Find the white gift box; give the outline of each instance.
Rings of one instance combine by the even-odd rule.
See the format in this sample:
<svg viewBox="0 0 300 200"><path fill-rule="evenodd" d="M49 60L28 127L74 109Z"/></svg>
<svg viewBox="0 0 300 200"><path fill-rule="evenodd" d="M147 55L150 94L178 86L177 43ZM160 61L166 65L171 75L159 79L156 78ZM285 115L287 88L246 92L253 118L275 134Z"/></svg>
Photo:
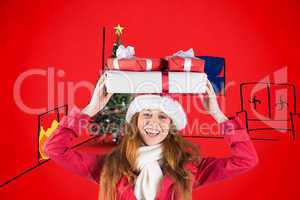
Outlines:
<svg viewBox="0 0 300 200"><path fill-rule="evenodd" d="M169 88L168 92L171 93L189 93L193 94L198 93L204 93L206 90L207 79L207 75L206 73L192 72L168 72Z"/></svg>
<svg viewBox="0 0 300 200"><path fill-rule="evenodd" d="M107 70L104 74L106 76L106 80L105 84L107 89L107 92L112 93L161 93L165 92L169 93L194 94L204 93L206 90L207 77L206 73L194 72L168 72L165 74L159 71L140 72L128 71Z"/></svg>

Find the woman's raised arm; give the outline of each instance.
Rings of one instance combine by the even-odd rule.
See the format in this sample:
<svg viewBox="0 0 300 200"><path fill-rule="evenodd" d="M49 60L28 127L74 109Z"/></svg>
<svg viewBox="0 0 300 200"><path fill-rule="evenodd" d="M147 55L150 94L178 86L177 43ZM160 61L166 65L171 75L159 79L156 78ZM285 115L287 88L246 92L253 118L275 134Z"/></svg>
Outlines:
<svg viewBox="0 0 300 200"><path fill-rule="evenodd" d="M103 76L98 80L91 99L88 105L81 111L75 105L68 116L64 116L59 124L59 126L54 132L48 139L44 146L45 152L50 158L60 165L78 175L82 176L99 183L100 172L104 163L105 155L99 155L86 152L81 152L75 149L71 149L72 144L74 139L80 136L84 124L88 124L90 120L90 117L102 110L112 96L112 93L106 93L105 82L105 77Z"/></svg>
<svg viewBox="0 0 300 200"><path fill-rule="evenodd" d="M230 148L230 156L225 158L207 157L202 158L199 162L195 164L192 171L195 177L194 188L210 183L222 180L231 177L235 176L248 171L255 167L259 160L254 146L249 136L247 130L243 126L239 118L236 117L220 123L221 132L224 136L225 141Z"/></svg>
<svg viewBox="0 0 300 200"><path fill-rule="evenodd" d="M87 123L90 118L87 114L83 114L75 105L68 116L64 116L59 124L59 126L54 132L48 139L44 146L45 152L51 159L64 168L76 174L89 179L99 184L100 171L103 165L104 161L105 155L99 155L87 152L82 152L76 149L71 149L74 139L80 136L80 128L82 124Z"/></svg>

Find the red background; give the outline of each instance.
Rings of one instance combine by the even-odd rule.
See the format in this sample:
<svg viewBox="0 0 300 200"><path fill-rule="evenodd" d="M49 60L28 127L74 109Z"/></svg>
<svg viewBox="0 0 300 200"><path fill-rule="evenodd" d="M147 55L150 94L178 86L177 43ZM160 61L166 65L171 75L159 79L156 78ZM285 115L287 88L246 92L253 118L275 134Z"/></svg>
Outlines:
<svg viewBox="0 0 300 200"><path fill-rule="evenodd" d="M104 25L108 29L107 47L111 47L113 40L113 26L119 23L125 27L122 42L135 46L138 56L163 57L181 49L185 50L191 47L200 55L220 56L226 59L227 81L234 81L234 85L227 90L226 101L226 114L231 115L240 110L239 95L239 83L250 81L258 81L284 66L288 66L288 81L296 85L298 95L300 86L299 73L299 64L300 6L298 0L248 1L231 0L227 1L157 1L101 1L30 1L2 0L0 8L1 22L0 42L1 46L0 101L2 110L1 121L2 126L0 144L0 184L26 169L36 164L37 119L37 115L25 113L17 107L13 97L13 87L18 76L24 71L34 68L47 70L47 66L64 70L64 77L55 77L55 105L62 102L57 101L57 83L78 82L84 80L94 83L97 79L101 63L101 30ZM285 139L278 141L254 141L260 160L259 165L251 171L240 176L199 189L192 194L195 199L273 199L299 199L300 194L298 186L300 161L299 139L293 142L288 134ZM0 188L0 199L97 199L98 186L63 169L51 161L31 172ZM32 76L23 83L21 93L24 102L32 107L47 106L47 77ZM197 139L204 155L224 156L229 150L222 140L208 139ZM82 108L88 102L90 93L85 89L79 89L75 96L75 104ZM200 116L191 113L189 120ZM68 92L65 87L65 97Z"/></svg>

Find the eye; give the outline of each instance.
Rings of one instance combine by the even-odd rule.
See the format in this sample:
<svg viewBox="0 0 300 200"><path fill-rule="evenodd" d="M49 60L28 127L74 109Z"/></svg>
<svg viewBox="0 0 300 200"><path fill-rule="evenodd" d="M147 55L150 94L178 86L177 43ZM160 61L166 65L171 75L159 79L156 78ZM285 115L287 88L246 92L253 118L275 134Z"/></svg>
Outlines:
<svg viewBox="0 0 300 200"><path fill-rule="evenodd" d="M167 116L163 115L160 115L159 118L162 119L167 119Z"/></svg>
<svg viewBox="0 0 300 200"><path fill-rule="evenodd" d="M152 115L149 113L143 113L143 116L146 117L150 117Z"/></svg>

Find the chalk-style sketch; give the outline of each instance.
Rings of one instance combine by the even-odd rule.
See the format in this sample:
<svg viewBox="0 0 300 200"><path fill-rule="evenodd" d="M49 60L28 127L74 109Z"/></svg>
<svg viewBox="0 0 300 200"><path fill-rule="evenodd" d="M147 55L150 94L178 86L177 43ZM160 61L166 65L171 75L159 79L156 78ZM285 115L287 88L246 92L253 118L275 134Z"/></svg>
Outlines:
<svg viewBox="0 0 300 200"><path fill-rule="evenodd" d="M35 143L37 146L37 155L36 164L23 170L23 171L10 178L2 183L0 183L0 188L4 187L5 186L23 176L33 171L38 167L48 162L50 159L47 158L43 151L43 145L41 144L44 144L46 140L55 129L58 125L61 117L60 114L60 110L64 108L64 114L67 115L68 111L68 106L67 104L65 105L56 107L53 109L49 110L44 113L39 114L37 122L38 126L37 136L37 140ZM56 119L52 120L50 127L48 127L45 131L45 126L41 127L41 122L42 118L46 117L50 112L54 112L57 114ZM103 27L102 36L102 69L104 69L105 63L104 65L105 56L104 51L105 53L105 27ZM78 144L73 146L71 149L77 148L78 147L86 143L94 140L98 138L100 136L98 135L95 136L85 140ZM101 76L101 74L98 75Z"/></svg>
<svg viewBox="0 0 300 200"><path fill-rule="evenodd" d="M280 96L279 98L279 102L275 104L276 108L277 106L279 110L283 110L285 106L288 107L288 105L287 101L286 101L282 99L284 97Z"/></svg>
<svg viewBox="0 0 300 200"><path fill-rule="evenodd" d="M244 119L246 128L250 132L265 131L269 130L270 134L272 132L270 130L278 131L282 133L290 133L292 140L296 140L296 124L295 120L300 120L300 113L297 112L296 103L296 94L295 85L288 83L279 83L257 82L249 82L240 84L240 91L241 111L237 112L237 115ZM260 138L262 139L270 139L274 138L270 135L265 135Z"/></svg>
<svg viewBox="0 0 300 200"><path fill-rule="evenodd" d="M252 97L254 98L248 100L248 102L253 104L254 105L254 109L256 110L257 104L261 104L262 103L261 100L257 99L257 96Z"/></svg>
<svg viewBox="0 0 300 200"><path fill-rule="evenodd" d="M44 145L47 140L58 126L59 122L60 122L61 114L66 115L67 115L68 111L68 104L61 106L55 108L51 110L49 110L44 113L38 115L38 145L37 160L37 164L39 164L43 161L48 159L48 158L45 154L44 149ZM46 125L46 127L43 123L43 119L47 118L45 119L51 122ZM52 115L52 117L49 116Z"/></svg>

